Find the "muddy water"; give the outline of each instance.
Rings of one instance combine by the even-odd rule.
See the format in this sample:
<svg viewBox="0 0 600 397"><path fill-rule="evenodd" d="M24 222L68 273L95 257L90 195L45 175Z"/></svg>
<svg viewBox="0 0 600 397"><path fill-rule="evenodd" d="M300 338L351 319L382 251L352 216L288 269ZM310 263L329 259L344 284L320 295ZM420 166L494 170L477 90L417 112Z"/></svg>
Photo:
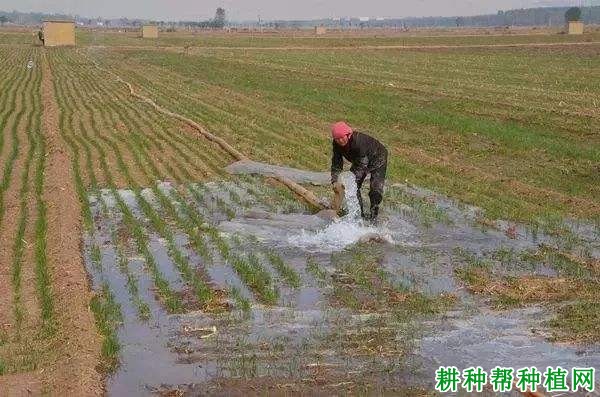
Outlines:
<svg viewBox="0 0 600 397"><path fill-rule="evenodd" d="M219 226L226 231L250 234L269 243L269 245L285 246L287 245L301 248L314 253L338 251L365 238L378 238L387 242L393 244L393 232L386 227L374 227L360 218L360 209L358 199L356 195L356 183L353 174L346 172L340 175L340 181L346 186L345 193L345 201L346 213L343 217L330 221L322 219L315 215L281 214L276 215L265 212L259 213L255 212L247 213L245 217L237 218L230 222L223 223ZM411 230L409 227L395 229L407 238ZM289 177L294 175L287 168L283 175ZM295 180L306 180L303 176Z"/></svg>
<svg viewBox="0 0 600 397"><path fill-rule="evenodd" d="M455 277L457 247L475 256L487 258L500 248L517 254L538 247L539 242L554 243L553 237L518 226L516 236L508 236L503 228L485 228L476 222L481 210L457 203L422 189L400 185L391 187L415 199L426 199L446 216L424 225L422 208L413 201L400 205L385 202L382 222L377 227L363 223L356 215L356 202L348 195L349 215L335 223L307 213L281 213L273 203L280 198L268 200L250 194L243 183L228 182L191 186L204 192L202 203L188 197L188 203L212 225L239 255L255 254L272 277L279 292L277 305L265 306L229 263L216 254L210 263L190 249L188 237L171 222L179 248L193 266L203 272L214 288L226 292L233 287L252 304L250 311L244 312L235 307L226 313L212 314L195 311L170 316L156 299L151 277L132 243L126 244L128 270L138 277L141 299L150 306L151 318L146 321L139 320L127 290L126 278L116 265L116 252L110 231L121 223L121 216L109 191L101 194L110 213L103 213L99 201L91 199L96 224L94 235L87 238L86 247L88 268L96 288L103 282L108 283L123 311L124 322L118 331L122 347L120 368L107 380L108 395L147 395L160 390L186 389L221 379L272 377L296 381L314 376L315 363L333 370L332 383L344 373L373 377L382 385L397 386L409 382L431 388L434 370L440 365L455 365L461 368L478 365L488 369L497 365L517 367L535 365L540 369L550 365L600 367L600 347L555 345L547 341L543 320L551 317L550 310L540 306L500 312L491 310L484 299L470 295ZM368 239L382 253L381 268L395 285L434 296L450 292L459 298L453 310L440 316L409 319L411 332L406 331L406 318L401 321L386 313L360 313L330 305L331 284L321 281L306 268L309 258L318 264L326 276L338 272L334 259L342 249ZM146 223L132 192L123 190L119 194L148 231L151 249L163 274L174 290L183 291L186 287L175 267L164 242ZM382 346L398 353L387 356L356 355L344 342L349 335L363 335L365 340L376 335L384 339ZM494 270L508 274L557 275L556 270L543 264L526 265L515 259L502 263L493 261ZM301 287L288 286L264 254L273 250L300 275ZM102 272L92 266L89 254L93 243L101 248ZM143 196L156 205L151 190L144 190ZM592 253L596 239L583 239ZM236 204L235 196L244 196L246 205ZM162 183L159 188L167 192L173 187ZM579 226L589 236L595 230ZM412 352L409 356L401 355L409 346ZM397 330L391 334L381 331L389 328ZM224 212L236 213L231 220Z"/></svg>

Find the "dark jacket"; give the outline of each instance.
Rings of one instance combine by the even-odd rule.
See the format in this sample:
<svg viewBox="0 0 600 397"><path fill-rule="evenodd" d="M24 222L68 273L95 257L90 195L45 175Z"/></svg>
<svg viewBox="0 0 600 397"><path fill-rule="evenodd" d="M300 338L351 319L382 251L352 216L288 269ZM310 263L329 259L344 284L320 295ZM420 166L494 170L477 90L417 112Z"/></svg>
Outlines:
<svg viewBox="0 0 600 397"><path fill-rule="evenodd" d="M362 180L366 175L374 170L379 168L387 163L387 150L384 145L374 138L366 134L354 130L347 145L343 147L339 145L333 139L332 144L331 179L332 183L337 182L339 174L343 171L343 158L352 163L351 171L356 175L357 180Z"/></svg>

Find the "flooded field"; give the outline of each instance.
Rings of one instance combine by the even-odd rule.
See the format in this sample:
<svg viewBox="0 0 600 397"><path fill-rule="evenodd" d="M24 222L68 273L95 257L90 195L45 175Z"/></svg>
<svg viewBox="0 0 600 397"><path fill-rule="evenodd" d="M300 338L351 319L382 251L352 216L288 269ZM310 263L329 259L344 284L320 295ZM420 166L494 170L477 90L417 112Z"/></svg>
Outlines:
<svg viewBox="0 0 600 397"><path fill-rule="evenodd" d="M76 46L52 48L32 43L33 27L16 27L12 20L0 32L0 207L0 395L122 396L127 395L435 395L438 367L526 366L598 367L600 334L600 118L598 114L600 34L594 30L578 36L557 34L560 29L500 29L386 33L365 29L313 37L313 30L257 34L231 31L163 32L154 42L111 27L76 28ZM331 162L331 123L341 119L380 141L389 152L384 204L379 224L360 222L355 197L347 195L345 216L335 220L328 208L331 193L329 169ZM347 193L352 191L352 178L346 180Z"/></svg>
<svg viewBox="0 0 600 397"><path fill-rule="evenodd" d="M111 301L121 309L122 324L117 330L121 364L107 382L108 395L195 394L208 391L233 395L269 390L279 393L309 390L312 394L357 393L425 395L432 391L435 383L434 371L440 366L481 366L487 370L497 366L527 366L600 367L600 345L553 343L549 324L561 302L535 301L509 302L507 297L477 289L472 279L481 269L499 280L509 274L512 278L556 280L569 274L564 261L538 255L541 247L565 248L565 242L547 234L511 224L482 222L482 211L415 187L395 184L387 188L382 221L375 226L360 221L355 195L346 193L347 215L335 221L311 212L288 194L259 176L238 175L227 181L181 186L160 182L150 190L103 190L90 198L95 227L86 240L86 262L97 291L112 294ZM197 223L168 235L146 234L149 252L139 254L139 238L127 234L123 212L129 212L144 226L154 222L149 206L168 222L165 199L186 219ZM572 235L569 252L583 252L597 258L599 249L593 226L569 224ZM323 184L322 175L293 174L304 183ZM352 179L346 176L345 181L352 191Z"/></svg>

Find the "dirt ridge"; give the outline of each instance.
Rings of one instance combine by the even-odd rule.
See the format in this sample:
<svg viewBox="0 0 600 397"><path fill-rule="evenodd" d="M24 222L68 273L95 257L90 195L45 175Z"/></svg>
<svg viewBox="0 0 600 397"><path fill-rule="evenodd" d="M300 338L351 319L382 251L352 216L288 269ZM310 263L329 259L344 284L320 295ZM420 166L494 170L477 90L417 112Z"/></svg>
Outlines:
<svg viewBox="0 0 600 397"><path fill-rule="evenodd" d="M50 366L43 376L46 387L52 394L85 396L102 394L102 375L95 370L100 358L100 339L89 305L92 296L81 253L82 223L80 207L74 186L70 156L59 134L58 109L54 95L52 72L45 51L43 55L43 71L42 90L44 135L47 141L47 163L44 198L48 205L48 223L54 226L48 237L48 256L55 303L61 354L57 362Z"/></svg>

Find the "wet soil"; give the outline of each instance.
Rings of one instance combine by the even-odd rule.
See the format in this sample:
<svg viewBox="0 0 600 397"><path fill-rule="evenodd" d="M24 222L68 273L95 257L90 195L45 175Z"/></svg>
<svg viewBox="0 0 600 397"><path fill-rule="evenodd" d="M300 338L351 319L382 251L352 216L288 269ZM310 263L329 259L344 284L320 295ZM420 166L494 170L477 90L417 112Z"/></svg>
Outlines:
<svg viewBox="0 0 600 397"><path fill-rule="evenodd" d="M551 330L544 323L555 314L551 305L542 302L508 310L495 310L485 296L473 294L455 272L474 258L490 261L494 274L529 277L558 277L561 272L545 262L526 263L515 258L499 260L499 252L523 253L538 250L541 244L556 244L556 238L520 225L498 222L488 225L481 224L481 211L416 187L395 184L387 189L383 221L377 226L356 223L349 239L332 239L336 224L298 209L290 212L285 200L261 185L260 179L241 179L190 186L203 192L202 201L186 200L207 222L201 227L214 227L236 255L245 258L255 256L277 290L277 303L267 305L230 261L222 257L207 234L206 241L214 255L210 262L191 249L187 237L170 218L164 218L175 232L180 249L226 303L219 313L190 307L182 314L169 314L155 296L155 289L142 260L132 252L128 256L129 270L138 276L141 296L150 307L151 320L138 320L122 275L114 266L114 245L108 232L120 219L109 191L101 195L110 215L103 214L100 201L90 200L97 222L95 235L86 240L86 256L95 243L102 251L102 272L88 266L95 286L107 280L121 306L125 321L118 331L122 347L120 368L107 380L108 395L196 395L210 389L210 394L234 395L266 390L284 394L309 390L317 394L363 392L378 394L409 389L418 395L433 388L433 374L439 365L483 366L486 370L496 365L515 366L530 365L599 366L600 346L550 343ZM175 290L184 292L187 288L175 268L163 241L151 236L151 247L161 271ZM570 228L589 253L598 254L594 227L581 224ZM291 287L273 262L267 260L273 251L300 277L299 287ZM135 214L143 221L133 193L123 190L118 192ZM232 290L249 302L249 309L243 309ZM159 184L166 193L174 188L170 183ZM142 193L153 202L150 188Z"/></svg>

